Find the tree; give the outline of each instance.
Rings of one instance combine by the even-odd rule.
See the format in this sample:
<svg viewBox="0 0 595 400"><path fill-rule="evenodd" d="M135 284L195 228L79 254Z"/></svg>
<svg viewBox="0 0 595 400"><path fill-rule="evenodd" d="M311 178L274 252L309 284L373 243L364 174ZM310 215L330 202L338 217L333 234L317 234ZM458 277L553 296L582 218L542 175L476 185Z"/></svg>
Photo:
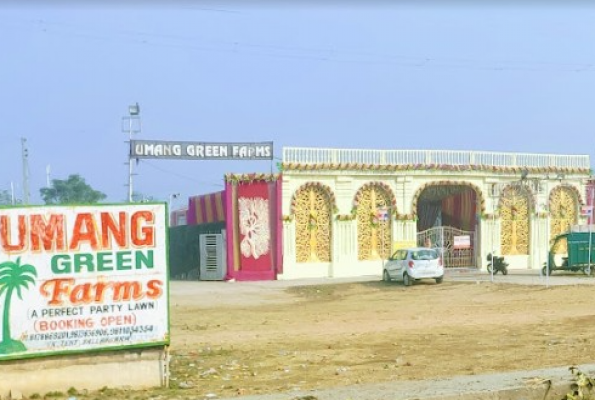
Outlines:
<svg viewBox="0 0 595 400"><path fill-rule="evenodd" d="M6 190L0 190L0 205L8 205L12 204L11 196L9 192Z"/></svg>
<svg viewBox="0 0 595 400"><path fill-rule="evenodd" d="M21 265L20 257L18 257L16 262L8 261L0 263L0 296L5 295L2 317L2 339L0 342L0 354L6 354L25 351L26 347L22 342L12 339L10 325L10 310L12 298L15 290L20 300L22 300L22 289L28 289L30 284L35 285L34 277L37 277L37 272L34 266L27 264Z"/></svg>
<svg viewBox="0 0 595 400"><path fill-rule="evenodd" d="M74 174L69 176L67 180L60 180L56 179L52 180L52 184L50 188L46 187L40 189L41 196L45 204L93 204L105 199L107 197L104 193L95 190L89 186L81 176L77 174Z"/></svg>
<svg viewBox="0 0 595 400"><path fill-rule="evenodd" d="M132 197L132 202L140 202L138 203L152 202L157 201L154 196L148 195L138 192L133 192Z"/></svg>

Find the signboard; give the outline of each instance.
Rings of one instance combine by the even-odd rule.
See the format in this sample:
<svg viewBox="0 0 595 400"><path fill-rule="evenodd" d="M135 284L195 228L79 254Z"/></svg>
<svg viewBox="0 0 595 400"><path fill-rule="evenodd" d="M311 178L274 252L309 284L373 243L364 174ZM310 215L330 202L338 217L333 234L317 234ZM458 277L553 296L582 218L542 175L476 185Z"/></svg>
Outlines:
<svg viewBox="0 0 595 400"><path fill-rule="evenodd" d="M463 235L459 236L453 236L453 249L468 249L472 246L471 245L470 235Z"/></svg>
<svg viewBox="0 0 595 400"><path fill-rule="evenodd" d="M130 158L143 159L167 159L190 160L273 160L273 142L247 143L219 143L172 141L135 140L131 140L130 149Z"/></svg>
<svg viewBox="0 0 595 400"><path fill-rule="evenodd" d="M130 205L52 206L0 209L0 309L3 317L0 323L0 360L25 358L91 350L151 346L169 343L167 237L166 204L143 203Z"/></svg>
<svg viewBox="0 0 595 400"><path fill-rule="evenodd" d="M591 217L593 216L593 206L587 205L585 205L581 207L581 214L582 216Z"/></svg>
<svg viewBox="0 0 595 400"><path fill-rule="evenodd" d="M380 221L387 221L389 220L389 216L388 209L387 207L380 207L376 212L376 218Z"/></svg>

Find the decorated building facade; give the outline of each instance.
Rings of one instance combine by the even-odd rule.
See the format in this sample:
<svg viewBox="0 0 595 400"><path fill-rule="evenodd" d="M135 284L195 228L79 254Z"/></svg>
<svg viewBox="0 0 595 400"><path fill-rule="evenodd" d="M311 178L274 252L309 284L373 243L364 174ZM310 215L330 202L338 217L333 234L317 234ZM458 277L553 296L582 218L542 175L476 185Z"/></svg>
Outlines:
<svg viewBox="0 0 595 400"><path fill-rule="evenodd" d="M398 248L413 246L430 246L439 249L446 268L486 268L488 253L505 256L512 269L538 269L545 262L550 240L575 225L587 224L589 217L584 211L595 202L595 185L591 177L589 156L458 151L333 149L286 147L283 152L280 174L226 174L224 191L189 198L186 218L189 225L215 227L225 235L225 273L223 279L258 280L381 275L383 262Z"/></svg>
<svg viewBox="0 0 595 400"><path fill-rule="evenodd" d="M466 267L485 268L487 253L505 255L512 268L537 269L545 262L549 240L574 225L587 223L587 217L580 212L585 205L590 166L589 157L584 155L557 155L458 151L283 148L282 172L283 272L276 277L282 279L373 275L381 273L382 263L397 247L421 245L429 245L441 249L446 268Z"/></svg>

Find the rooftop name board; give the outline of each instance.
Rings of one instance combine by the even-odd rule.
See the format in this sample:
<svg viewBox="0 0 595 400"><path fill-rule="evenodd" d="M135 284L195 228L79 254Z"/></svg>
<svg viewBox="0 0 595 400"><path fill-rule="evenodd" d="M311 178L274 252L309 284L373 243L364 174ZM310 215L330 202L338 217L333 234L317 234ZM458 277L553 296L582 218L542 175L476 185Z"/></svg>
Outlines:
<svg viewBox="0 0 595 400"><path fill-rule="evenodd" d="M243 143L218 143L174 141L132 140L130 148L130 158L145 159L169 159L192 160L273 160L273 142Z"/></svg>

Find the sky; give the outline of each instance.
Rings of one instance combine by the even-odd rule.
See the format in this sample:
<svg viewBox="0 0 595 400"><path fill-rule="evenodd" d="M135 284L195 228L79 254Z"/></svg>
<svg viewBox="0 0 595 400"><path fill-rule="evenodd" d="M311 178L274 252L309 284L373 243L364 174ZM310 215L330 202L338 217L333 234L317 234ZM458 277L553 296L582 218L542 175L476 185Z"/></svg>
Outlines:
<svg viewBox="0 0 595 400"><path fill-rule="evenodd" d="M475 150L559 154L588 154L595 161L595 7L579 2L488 2L481 6L468 2L349 2L333 1L284 3L240 1L157 1L99 2L4 2L0 6L0 190L11 190L22 200L25 185L29 187L30 203L42 204L39 189L53 179L67 179L70 174L80 174L90 186L106 194L109 203L128 200L128 133L121 128L130 104L139 103L142 129L133 139L211 142L274 142L274 161L142 160L134 166L133 191L157 200L171 201L174 208L185 205L187 197L222 190L224 173L275 172L284 147ZM28 180L23 177L22 138L27 144Z"/></svg>

